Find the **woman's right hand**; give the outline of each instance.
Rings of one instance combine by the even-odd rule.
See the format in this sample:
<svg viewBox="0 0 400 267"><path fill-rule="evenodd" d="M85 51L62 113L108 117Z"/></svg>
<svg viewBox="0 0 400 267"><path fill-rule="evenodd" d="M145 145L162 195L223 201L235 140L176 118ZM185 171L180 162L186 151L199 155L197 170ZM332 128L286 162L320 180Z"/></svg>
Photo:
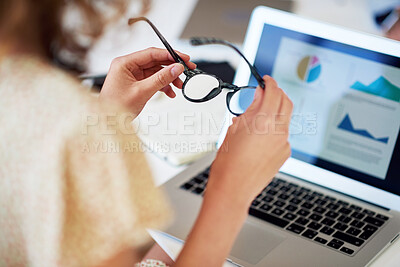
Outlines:
<svg viewBox="0 0 400 267"><path fill-rule="evenodd" d="M237 207L243 205L247 209L254 198L268 185L280 168L290 155L290 146L288 142L288 135L290 120L293 108L293 104L283 90L278 87L274 79L268 76L264 76L265 85L265 91L258 87L252 105L239 117L233 118L233 124L230 126L225 139L212 166L209 181L207 187L206 195L215 193L222 200L226 200Z"/></svg>
<svg viewBox="0 0 400 267"><path fill-rule="evenodd" d="M235 239L248 215L248 209L252 201L261 190L269 183L290 154L290 147L288 141L288 131L293 105L287 96L277 85L271 77L264 76L266 86L265 91L258 87L254 101L244 114L234 120L212 166L201 210L181 253L178 258L175 266L221 266L232 247Z"/></svg>

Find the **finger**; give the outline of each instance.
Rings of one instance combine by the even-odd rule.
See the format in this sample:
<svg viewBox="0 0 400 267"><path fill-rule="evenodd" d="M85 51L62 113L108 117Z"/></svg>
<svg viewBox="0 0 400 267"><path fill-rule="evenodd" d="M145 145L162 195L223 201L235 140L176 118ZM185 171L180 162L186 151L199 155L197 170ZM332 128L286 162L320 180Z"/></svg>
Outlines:
<svg viewBox="0 0 400 267"><path fill-rule="evenodd" d="M160 66L156 66L151 68L145 69L143 71L143 75L142 79L148 78L149 77L153 75L157 72L163 69L164 68Z"/></svg>
<svg viewBox="0 0 400 267"><path fill-rule="evenodd" d="M181 59L185 61L185 62L190 60L190 56L179 51L175 50L174 50L181 58ZM171 54L169 54L169 59L174 61L174 60Z"/></svg>
<svg viewBox="0 0 400 267"><path fill-rule="evenodd" d="M186 65L191 69L193 69L197 68L197 65L194 63L190 61L185 61Z"/></svg>
<svg viewBox="0 0 400 267"><path fill-rule="evenodd" d="M174 60L166 49L154 48L148 48L144 50L129 54L118 58L118 61L120 61L120 64L125 65L129 70L134 71L141 68L145 65L154 62L161 62L165 61L174 62Z"/></svg>
<svg viewBox="0 0 400 267"><path fill-rule="evenodd" d="M260 87L258 86L256 89L254 96L254 98L252 104L248 107L246 111L243 115L246 116L250 116L256 112L257 111L258 111L261 105L264 93L264 90Z"/></svg>
<svg viewBox="0 0 400 267"><path fill-rule="evenodd" d="M160 91L164 92L167 96L171 98L175 98L176 96L176 95L171 86L169 85L167 86L160 90Z"/></svg>
<svg viewBox="0 0 400 267"><path fill-rule="evenodd" d="M156 66L145 70L143 70L144 78L145 78L149 77L164 68L160 66ZM179 77L172 82L174 86L175 86L180 89L182 89L183 83L183 82Z"/></svg>
<svg viewBox="0 0 400 267"><path fill-rule="evenodd" d="M165 66L176 63L175 61L165 60L163 61L153 61L149 63L142 65L141 68L144 69L151 68L157 66Z"/></svg>
<svg viewBox="0 0 400 267"><path fill-rule="evenodd" d="M263 103L260 109L261 111L271 115L276 115L280 109L280 105L281 105L283 91L277 86L277 84L273 78L269 76L265 75L263 78L265 82L265 91L264 96Z"/></svg>
<svg viewBox="0 0 400 267"><path fill-rule="evenodd" d="M292 102L287 95L285 95L282 97L282 101L281 106L279 112L278 112L281 116L280 120L285 121L283 122L289 123L291 118L291 116L293 109L293 104Z"/></svg>
<svg viewBox="0 0 400 267"><path fill-rule="evenodd" d="M182 89L183 85L183 81L179 78L178 78L174 80L173 83L174 86L180 89Z"/></svg>
<svg viewBox="0 0 400 267"><path fill-rule="evenodd" d="M167 86L179 77L179 75L183 72L184 68L181 64L177 63L176 63L169 66L163 68L154 74L147 78L139 82L144 92L149 94L152 95L157 91L158 91Z"/></svg>
<svg viewBox="0 0 400 267"><path fill-rule="evenodd" d="M185 63L190 69L194 69L198 66L194 63L189 61L190 60L190 56L188 55L175 50L174 50L182 59ZM171 54L169 58L169 59L173 61L175 60L173 58Z"/></svg>

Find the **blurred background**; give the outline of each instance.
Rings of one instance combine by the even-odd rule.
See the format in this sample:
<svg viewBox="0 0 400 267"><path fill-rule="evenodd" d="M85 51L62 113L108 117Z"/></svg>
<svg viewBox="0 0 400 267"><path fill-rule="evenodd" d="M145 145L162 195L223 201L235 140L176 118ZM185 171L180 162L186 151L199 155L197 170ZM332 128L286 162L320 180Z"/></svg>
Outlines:
<svg viewBox="0 0 400 267"><path fill-rule="evenodd" d="M244 39L247 26L252 10L259 5L267 6L298 14L298 15L372 34L383 35L399 19L395 8L400 6L400 0L236 0L151 0L149 10L146 15L156 26L175 49L190 55L202 70L215 74L228 82L232 82L235 69L241 59L233 50L223 46L212 46L192 47L187 39L193 36L202 36L222 38L234 43L240 48ZM171 100L159 92L153 97L135 122L138 129L138 135L151 151L156 152L147 154L157 167L160 161L153 156L164 159L173 165L179 165L191 162L213 149L223 126L226 109L225 93L210 101L203 103L192 103L185 100L175 87L177 98ZM88 62L88 75L105 75L113 58L151 47L164 47L148 24L141 21L129 27L127 23L129 17L138 16L138 1L131 1L126 14L115 23L109 26L106 32L89 53ZM194 149L174 151L163 151L163 147L170 147L171 144L194 145ZM161 172L155 175L163 178L164 169L156 168ZM180 169L174 169L174 173Z"/></svg>
<svg viewBox="0 0 400 267"><path fill-rule="evenodd" d="M240 45L244 37L251 11L255 6L263 5L281 9L307 17L373 34L383 34L382 28L375 22L377 16L382 14L400 4L399 0L255 0L164 0L151 0L150 9L146 16L157 26L174 48L191 55L194 60L229 60L235 66L239 60L232 52L225 48L213 47L213 49L200 47L193 48L188 43L186 39L191 36L198 35L224 38ZM110 26L107 32L92 51L89 58L89 73L106 73L112 58L151 46L162 47L161 43L149 26L144 23L138 23L132 26L127 26L127 19L131 16L135 16L138 10L136 1L132 1L132 5L121 20L115 24Z"/></svg>

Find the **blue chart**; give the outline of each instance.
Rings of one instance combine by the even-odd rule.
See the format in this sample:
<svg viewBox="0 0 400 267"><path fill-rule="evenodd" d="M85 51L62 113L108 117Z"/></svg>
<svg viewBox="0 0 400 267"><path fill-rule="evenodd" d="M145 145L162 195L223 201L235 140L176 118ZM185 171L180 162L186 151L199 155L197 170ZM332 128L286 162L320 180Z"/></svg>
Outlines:
<svg viewBox="0 0 400 267"><path fill-rule="evenodd" d="M378 96L392 100L398 102L400 101L400 88L391 83L391 82L384 77L379 77L379 78L370 84L366 85L358 81L355 82L351 87L352 89L360 91L366 93Z"/></svg>
<svg viewBox="0 0 400 267"><path fill-rule="evenodd" d="M338 129L344 130L350 132L354 134L360 135L373 140L387 144L389 139L389 137L377 138L373 137L367 130L361 129L356 129L354 128L351 120L348 114L346 114L344 118L340 123L338 126Z"/></svg>

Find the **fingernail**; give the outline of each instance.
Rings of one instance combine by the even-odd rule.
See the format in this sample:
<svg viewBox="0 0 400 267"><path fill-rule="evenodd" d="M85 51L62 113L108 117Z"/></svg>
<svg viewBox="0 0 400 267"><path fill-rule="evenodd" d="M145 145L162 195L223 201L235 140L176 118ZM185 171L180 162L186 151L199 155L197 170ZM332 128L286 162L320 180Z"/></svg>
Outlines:
<svg viewBox="0 0 400 267"><path fill-rule="evenodd" d="M183 65L179 64L175 64L171 69L171 73L173 77L177 77L178 76L182 73L184 69Z"/></svg>

